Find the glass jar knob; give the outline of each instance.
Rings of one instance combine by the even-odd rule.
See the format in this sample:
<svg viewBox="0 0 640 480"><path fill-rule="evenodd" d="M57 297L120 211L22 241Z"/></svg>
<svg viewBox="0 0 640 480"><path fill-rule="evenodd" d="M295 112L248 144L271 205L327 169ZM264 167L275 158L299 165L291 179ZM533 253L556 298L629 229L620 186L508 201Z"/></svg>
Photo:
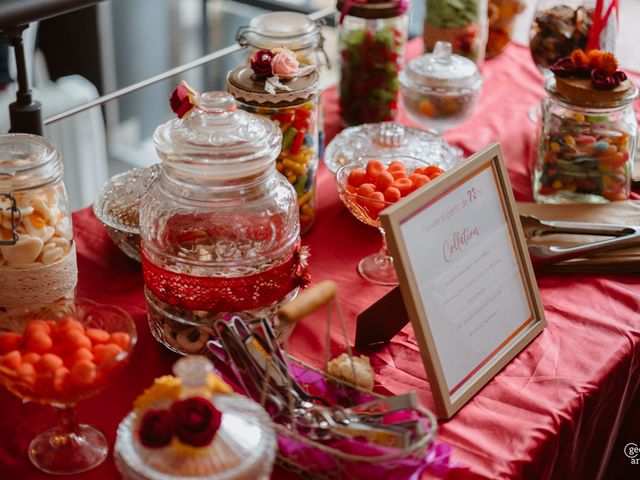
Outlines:
<svg viewBox="0 0 640 480"><path fill-rule="evenodd" d="M174 374L181 380L183 386L188 387L200 387L206 385L208 375L213 372L213 366L210 360L203 356L194 355L181 358L175 363L172 369Z"/></svg>
<svg viewBox="0 0 640 480"><path fill-rule="evenodd" d="M406 144L405 128L402 124L395 122L382 122L380 126L378 138L376 139L378 144L388 147L399 146Z"/></svg>

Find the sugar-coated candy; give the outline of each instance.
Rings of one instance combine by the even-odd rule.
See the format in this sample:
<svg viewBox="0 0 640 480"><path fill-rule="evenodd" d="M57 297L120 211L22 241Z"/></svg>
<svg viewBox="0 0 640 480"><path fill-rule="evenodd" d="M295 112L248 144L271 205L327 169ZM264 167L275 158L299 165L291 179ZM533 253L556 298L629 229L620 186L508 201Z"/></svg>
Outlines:
<svg viewBox="0 0 640 480"><path fill-rule="evenodd" d="M19 349L22 343L22 335L12 332L8 332L0 334L0 354L5 354L15 350Z"/></svg>

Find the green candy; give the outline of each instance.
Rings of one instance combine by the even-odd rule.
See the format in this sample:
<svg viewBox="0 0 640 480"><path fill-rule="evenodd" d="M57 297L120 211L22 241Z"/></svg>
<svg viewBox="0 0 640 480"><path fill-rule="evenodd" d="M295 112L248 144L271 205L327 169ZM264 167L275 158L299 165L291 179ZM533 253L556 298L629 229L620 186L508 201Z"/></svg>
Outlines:
<svg viewBox="0 0 640 480"><path fill-rule="evenodd" d="M452 29L463 28L474 22L476 18L478 10L478 0L427 0L426 9L426 23L437 28L448 28Z"/></svg>

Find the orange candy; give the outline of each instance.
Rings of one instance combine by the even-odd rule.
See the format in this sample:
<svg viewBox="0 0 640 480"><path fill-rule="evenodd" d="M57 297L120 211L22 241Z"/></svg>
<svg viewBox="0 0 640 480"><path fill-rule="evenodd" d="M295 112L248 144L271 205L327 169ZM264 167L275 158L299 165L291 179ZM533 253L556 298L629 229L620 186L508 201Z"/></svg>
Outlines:
<svg viewBox="0 0 640 480"><path fill-rule="evenodd" d="M59 392L63 390L67 383L67 378L70 372L68 368L64 366L62 366L55 371L53 381L53 386L55 390Z"/></svg>
<svg viewBox="0 0 640 480"><path fill-rule="evenodd" d="M22 363L17 367L16 372L23 382L30 384L35 383L36 374L35 369L33 365L29 363Z"/></svg>
<svg viewBox="0 0 640 480"><path fill-rule="evenodd" d="M23 338L20 334L12 332L7 332L0 335L0 354L5 354L15 350L19 350L21 346Z"/></svg>
<svg viewBox="0 0 640 480"><path fill-rule="evenodd" d="M404 171L406 172L406 168L404 164L397 160L391 161L386 170L390 172L395 170L395 171L399 170Z"/></svg>
<svg viewBox="0 0 640 480"><path fill-rule="evenodd" d="M96 345L93 350L96 365L101 366L113 362L118 355L123 351L119 346L111 343L105 344Z"/></svg>
<svg viewBox="0 0 640 480"><path fill-rule="evenodd" d="M377 176L375 183L376 189L380 192L382 192L393 185L394 182L394 178L391 173L384 171Z"/></svg>
<svg viewBox="0 0 640 480"><path fill-rule="evenodd" d="M87 337L91 340L92 344L104 343L108 342L110 338L110 334L106 331L102 329L92 328L88 328L85 333Z"/></svg>
<svg viewBox="0 0 640 480"><path fill-rule="evenodd" d="M61 337L61 340L64 346L67 351L73 351L83 347L90 349L92 346L91 340L81 331L73 328L69 328L64 330Z"/></svg>
<svg viewBox="0 0 640 480"><path fill-rule="evenodd" d="M367 174L364 170L360 169L354 169L349 173L348 178L348 183L354 186L354 187L358 187L363 184L366 180Z"/></svg>
<svg viewBox="0 0 640 480"><path fill-rule="evenodd" d="M3 355L0 360L0 365L12 370L17 370L20 365L22 361L21 355L18 350L14 350L10 352Z"/></svg>
<svg viewBox="0 0 640 480"><path fill-rule="evenodd" d="M397 169L399 170L389 170L389 172L395 180L402 178L407 178L408 175L407 174L405 170L401 170Z"/></svg>
<svg viewBox="0 0 640 480"><path fill-rule="evenodd" d="M419 188L428 183L430 180L428 176L418 173L414 173L408 177L411 180L413 187L414 190Z"/></svg>
<svg viewBox="0 0 640 480"><path fill-rule="evenodd" d="M399 189L393 186L391 186L384 191L384 198L386 202L392 203L397 202L402 196L402 195Z"/></svg>
<svg viewBox="0 0 640 480"><path fill-rule="evenodd" d="M96 371L96 366L93 362L86 360L80 360L74 364L70 371L71 379L71 383L78 385L90 385L95 381L97 372Z"/></svg>
<svg viewBox="0 0 640 480"><path fill-rule="evenodd" d="M403 178L396 180L394 183L394 187L399 190L401 194L403 197L409 194L413 191L413 185L412 181L408 178Z"/></svg>
<svg viewBox="0 0 640 480"><path fill-rule="evenodd" d="M130 337L127 333L123 332L113 332L110 337L110 342L117 345L124 350L128 350L131 341Z"/></svg>
<svg viewBox="0 0 640 480"><path fill-rule="evenodd" d="M48 352L53 346L53 341L51 337L44 329L37 328L32 330L25 334L26 349L31 352L44 353Z"/></svg>
<svg viewBox="0 0 640 480"><path fill-rule="evenodd" d="M382 210L388 205L386 205L383 193L377 191L370 194L366 201L366 205L371 211L375 213L377 219L377 212Z"/></svg>
<svg viewBox="0 0 640 480"><path fill-rule="evenodd" d="M32 365L34 365L40 361L41 355L35 352L27 352L29 353L25 353L22 357L22 363L28 363Z"/></svg>
<svg viewBox="0 0 640 480"><path fill-rule="evenodd" d="M378 160L370 160L367 164L366 169L366 173L373 179L377 178L379 174L385 171L384 164Z"/></svg>
<svg viewBox="0 0 640 480"><path fill-rule="evenodd" d="M79 330L84 333L85 329L82 323L69 317L67 317L57 322L57 330L63 331L70 328Z"/></svg>
<svg viewBox="0 0 640 480"><path fill-rule="evenodd" d="M364 184L363 184L357 188L357 195L363 197L367 197L377 190L376 189L375 185L374 185L370 183L366 183Z"/></svg>
<svg viewBox="0 0 640 480"><path fill-rule="evenodd" d="M38 362L34 365L37 372L40 373L53 373L59 368L63 366L63 360L59 356L49 353L45 353L47 354L42 355Z"/></svg>
<svg viewBox="0 0 640 480"><path fill-rule="evenodd" d="M81 347L74 352L69 358L70 360L70 364L72 365L81 360L85 360L92 361L94 360L94 356L93 352L89 349L85 347Z"/></svg>

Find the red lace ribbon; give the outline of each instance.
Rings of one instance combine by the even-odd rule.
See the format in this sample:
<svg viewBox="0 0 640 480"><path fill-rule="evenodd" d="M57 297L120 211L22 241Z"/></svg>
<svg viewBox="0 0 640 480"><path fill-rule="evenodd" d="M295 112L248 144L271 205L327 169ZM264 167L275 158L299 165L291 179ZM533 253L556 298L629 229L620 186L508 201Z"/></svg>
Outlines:
<svg viewBox="0 0 640 480"><path fill-rule="evenodd" d="M601 50L602 46L601 41L602 34L610 21L614 21L613 15L614 9L617 20L619 9L619 0L597 0L595 8L592 17L592 24L587 42L586 51L594 49ZM608 6L605 11L605 1L609 1Z"/></svg>
<svg viewBox="0 0 640 480"><path fill-rule="evenodd" d="M235 312L251 310L267 306L282 299L296 287L308 285L309 275L306 262L307 250L299 245L288 260L276 266L257 274L239 277L203 277L177 273L161 268L150 261L143 251L142 256L143 274L145 285L157 298L170 305L187 309L223 312Z"/></svg>

